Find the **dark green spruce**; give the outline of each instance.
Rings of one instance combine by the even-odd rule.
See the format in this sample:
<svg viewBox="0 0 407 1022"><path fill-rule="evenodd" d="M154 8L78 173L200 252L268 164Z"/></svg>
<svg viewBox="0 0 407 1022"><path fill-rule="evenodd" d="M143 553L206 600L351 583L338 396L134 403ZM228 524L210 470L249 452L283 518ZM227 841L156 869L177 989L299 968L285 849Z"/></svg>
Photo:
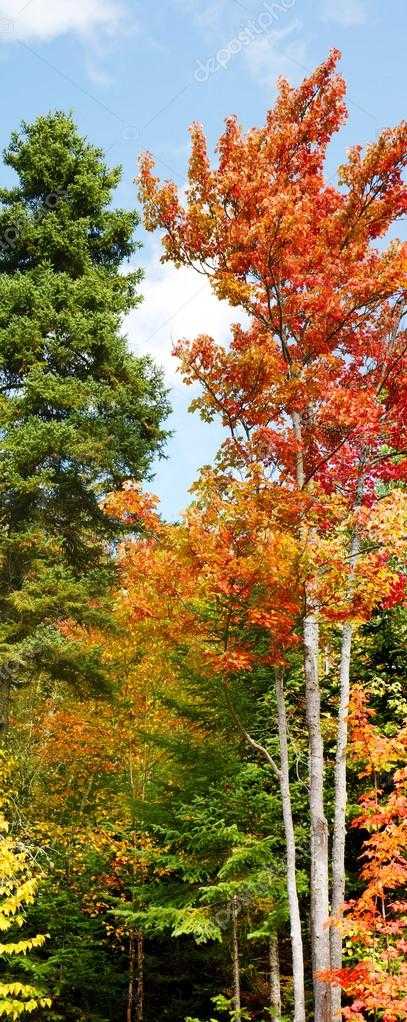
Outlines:
<svg viewBox="0 0 407 1022"><path fill-rule="evenodd" d="M166 435L163 424L169 408L161 374L149 358L131 355L121 332L123 317L138 304L141 271L123 272L123 263L139 248L133 237L138 215L111 207L112 196L120 178L120 168L108 169L102 152L80 135L71 117L59 112L40 118L13 134L3 160L18 176L14 187L0 189L0 660L3 696L12 684L29 676L33 661L66 677L98 669L94 654L83 656L80 668L75 644L64 639L55 625L62 617L92 623L103 611L103 598L111 585L113 568L110 554L121 531L120 523L107 517L100 508L103 494L122 485L128 478L147 479L153 460L162 453Z"/></svg>

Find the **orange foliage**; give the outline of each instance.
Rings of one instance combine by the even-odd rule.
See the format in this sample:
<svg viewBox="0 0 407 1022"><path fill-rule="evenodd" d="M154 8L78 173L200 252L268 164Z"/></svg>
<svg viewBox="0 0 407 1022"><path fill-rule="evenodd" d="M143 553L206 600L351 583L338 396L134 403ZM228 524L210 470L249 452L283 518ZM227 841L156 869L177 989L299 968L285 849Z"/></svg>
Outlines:
<svg viewBox="0 0 407 1022"><path fill-rule="evenodd" d="M378 603L403 601L405 588L400 554L405 555L406 495L400 491L381 503L378 499L378 484L407 478L407 337L403 322L406 282L407 246L395 241L380 250L375 243L407 209L407 189L402 175L407 161L407 125L385 130L364 150L355 146L339 170L339 187L324 181L324 163L330 138L343 125L345 85L336 68L339 55L335 50L296 90L281 79L277 100L263 127L243 133L235 118L229 118L218 144L218 166L211 166L203 127L194 124L185 201L172 183L159 184L151 155L142 157L139 181L147 228L164 230L164 260L195 266L209 277L215 294L249 313L248 327L234 326L228 348L203 334L192 341L180 340L175 349L185 382L201 384L202 394L191 403L207 421L218 415L230 433L220 452L217 469L220 475L240 470L252 488L251 508L257 495L264 510L266 496L281 527L306 541L299 572L329 620L365 619ZM348 586L350 538L356 531L361 538L354 583ZM259 493L254 482L260 471L263 482Z"/></svg>
<svg viewBox="0 0 407 1022"><path fill-rule="evenodd" d="M370 833L363 845L361 877L364 886L361 895L347 906L344 928L353 949L352 956L360 959L354 964L331 974L326 978L340 983L352 1002L342 1010L344 1018L359 1022L379 1018L386 1022L401 1022L407 1015L407 813L407 768L395 769L391 789L386 795L377 785L379 777L389 773L396 763L405 763L407 755L407 727L394 738L384 737L372 721L373 712L369 709L365 692L358 686L354 691L350 716L351 736L351 752L356 762L364 767L360 776L368 776L377 783L361 798L361 811L352 825Z"/></svg>

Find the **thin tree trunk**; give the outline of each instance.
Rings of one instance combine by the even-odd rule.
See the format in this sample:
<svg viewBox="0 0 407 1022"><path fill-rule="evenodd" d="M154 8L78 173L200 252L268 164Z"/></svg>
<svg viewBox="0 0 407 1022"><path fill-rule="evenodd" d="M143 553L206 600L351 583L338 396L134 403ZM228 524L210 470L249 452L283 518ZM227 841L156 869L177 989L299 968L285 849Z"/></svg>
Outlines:
<svg viewBox="0 0 407 1022"><path fill-rule="evenodd" d="M144 1002L144 938L142 933L137 933L137 989L136 1012L136 1022L143 1022Z"/></svg>
<svg viewBox="0 0 407 1022"><path fill-rule="evenodd" d="M331 993L329 985L319 978L318 973L330 970L329 905L328 831L324 808L324 752L321 728L320 695L318 663L319 643L319 629L317 616L313 606L308 607L304 620L304 656L307 725L309 738L310 789L311 859L311 888L310 893L312 954L314 977L314 1022L331 1022Z"/></svg>
<svg viewBox="0 0 407 1022"><path fill-rule="evenodd" d="M345 853L346 831L347 775L348 715L350 691L350 670L353 627L351 621L343 625L341 648L340 675L340 696L338 716L337 739L335 769L335 801L332 858L332 915L339 924L343 914L343 905L345 898ZM338 969L342 968L342 935L340 926L333 924L330 932L331 954L331 969ZM332 987L332 1014L335 1022L341 1018L341 987L336 985ZM359 549L358 537L354 534L351 547L350 583L352 583Z"/></svg>
<svg viewBox="0 0 407 1022"><path fill-rule="evenodd" d="M287 888L289 907L293 972L294 1000L294 1022L305 1022L304 962L301 925L296 878L296 854L295 835L293 822L289 776L289 765L286 712L282 672L277 670L275 676L275 684L278 720L278 726L280 757L280 785L286 846L287 878Z"/></svg>
<svg viewBox="0 0 407 1022"><path fill-rule="evenodd" d="M241 1006L240 983L239 945L238 938L238 901L235 895L232 900L232 951L233 973L233 996L234 1010L236 1019L240 1019Z"/></svg>
<svg viewBox="0 0 407 1022"><path fill-rule="evenodd" d="M280 1022L281 1018L281 997L280 974L278 939L277 934L270 935L269 948L270 982L270 1010L271 1022Z"/></svg>
<svg viewBox="0 0 407 1022"><path fill-rule="evenodd" d="M340 922L345 895L345 856L347 792L346 773L346 761L348 722L349 684L350 662L353 629L351 623L345 623L342 633L340 675L340 699L338 721L335 769L335 803L332 857L332 917ZM334 922L330 932L331 954L331 968L340 969L342 965L342 937L340 926ZM341 1018L341 987L336 985L332 987L332 1011L335 1022Z"/></svg>
<svg viewBox="0 0 407 1022"><path fill-rule="evenodd" d="M309 795L311 838L311 870L310 883L312 960L314 977L314 1022L331 1022L331 993L329 985L318 979L318 973L330 970L329 905L329 882L328 829L324 806L324 750L321 729L320 693L318 664L319 648L319 631L317 611L306 594L306 610L303 624L306 712L309 741L309 759L310 791ZM301 417L297 411L292 416L293 429L297 444L296 461L296 477L298 489L303 490L306 485L304 462Z"/></svg>
<svg viewBox="0 0 407 1022"><path fill-rule="evenodd" d="M7 664L2 667L0 686L0 732L6 732L9 726L11 699L11 674Z"/></svg>
<svg viewBox="0 0 407 1022"><path fill-rule="evenodd" d="M298 412L294 412L292 415L292 421L295 438L297 444L296 457L296 480L299 489L303 489L305 485L305 481L304 460L302 444L302 429L301 418Z"/></svg>
<svg viewBox="0 0 407 1022"><path fill-rule="evenodd" d="M134 1022L135 987L136 955L136 946L133 932L132 934L131 932L129 940L129 972L128 987L127 1010L127 1022Z"/></svg>

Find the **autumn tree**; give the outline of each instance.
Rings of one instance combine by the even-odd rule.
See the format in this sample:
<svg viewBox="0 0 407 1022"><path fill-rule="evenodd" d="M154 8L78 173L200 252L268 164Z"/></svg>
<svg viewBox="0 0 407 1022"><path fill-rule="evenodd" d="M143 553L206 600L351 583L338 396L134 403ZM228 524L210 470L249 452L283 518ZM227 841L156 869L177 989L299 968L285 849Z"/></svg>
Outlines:
<svg viewBox="0 0 407 1022"><path fill-rule="evenodd" d="M252 482L222 479L208 469L195 489L195 499L186 515L185 526L162 526L144 497L133 486L112 498L116 511L130 517L140 515L151 530L151 536L143 542L127 544L123 549L122 567L128 611L132 620L145 623L147 642L163 643L164 655L170 658L182 650L186 670L197 674L203 686L213 684L219 690L237 736L256 754L264 757L281 792L287 856L288 888L296 1000L305 1002L302 940L298 899L295 837L289 779L289 759L284 688L281 670L275 669L275 695L279 725L279 751L276 759L267 746L254 738L236 704L236 682L258 667L268 670L281 666L281 647L286 650L297 642L294 623L299 606L296 569L299 554L297 544L282 528L282 507L272 524L270 495L259 472L256 481L256 500L252 496ZM205 919L194 906L194 914L186 925L199 936L199 927ZM288 498L285 516L292 514L291 503ZM175 912L178 929L181 924Z"/></svg>
<svg viewBox="0 0 407 1022"><path fill-rule="evenodd" d="M380 1017L385 1022L397 1022L405 1017L407 1009L407 967L406 963L407 907L405 896L407 881L407 773L406 769L407 727L390 737L383 733L374 720L374 712L369 706L365 690L357 685L352 692L350 719L351 743L350 752L360 776L371 785L360 798L360 811L351 824L369 835L363 841L360 878L363 886L360 895L348 903L343 928L347 938L348 960L331 980L338 979L350 1002L343 1011L345 1018L359 1022Z"/></svg>
<svg viewBox="0 0 407 1022"><path fill-rule="evenodd" d="M315 570L319 546L339 523L335 494L341 500L342 543L338 620L342 628L332 864L332 909L339 914L344 897L347 720L352 633L358 613L354 579L367 553L366 576L371 579L370 543L359 532L360 515L377 503L381 488L406 478L405 395L406 337L404 326L405 300L405 247L401 243L377 244L405 211L407 198L402 174L407 160L406 125L383 131L365 151L356 145L340 168L337 188L323 177L327 145L345 119L345 83L336 70L336 51L296 89L280 80L278 98L263 127L243 133L234 117L229 119L218 144L219 164L212 168L202 127L194 125L186 201L171 182L161 185L153 172L153 158L148 154L141 159L140 190L148 230L163 229L163 259L194 267L209 278L216 295L249 314L249 327L234 326L229 347L225 349L206 336L176 345L185 382L202 384L202 395L193 403L207 422L219 414L230 434L219 454L219 472L243 471L254 486L260 464L275 502L292 500L291 533L303 547L309 570L302 564L303 593L302 620L306 714L310 753L311 905L316 1022L326 1022L340 1013L339 988L333 991L318 977L328 968L341 966L340 929L329 931L330 896L320 677L320 624L328 603L321 607L321 565ZM403 588L392 551L383 546L381 564L395 570L394 589L401 596ZM298 988L295 1021L304 1022L303 996ZM336 594L327 614L335 620Z"/></svg>
<svg viewBox="0 0 407 1022"><path fill-rule="evenodd" d="M150 768L145 776L140 756L149 758L148 745L165 750L177 778L170 783L197 806L197 821L202 813L202 770L207 770L212 748L212 776L224 776L223 753L213 745L212 729L221 728L220 744L226 730L238 750L243 743L244 757L263 749L273 767L272 782L278 785L281 773L271 753L257 743L247 728L247 708L239 709L237 679L257 666L266 670L279 657L276 635L284 635L284 646L295 640L291 629L297 605L294 590L287 601L296 547L277 527L271 534L268 514L246 501L251 488L235 486L233 494L221 490L209 472L183 526L165 526L158 520L153 501L132 484L107 499L106 508L129 524L143 521L145 537L125 542L118 553L122 589L115 608L120 638L96 636L119 678L123 711L117 740L110 734L99 744L102 717L90 727L82 709L78 718L54 712L44 722L48 760L56 763L70 762L69 773L81 766L80 748L84 742L84 766L93 762L100 776L103 765L98 767L98 749L119 747L122 765L127 760L127 730L131 736L138 716L130 679L145 679L145 690L157 695L140 709L143 739L130 754L130 772L138 789L134 856L140 844L139 825L145 811L143 803L151 784ZM177 821L159 823L165 850L158 848L157 873L163 870L164 883L152 880L141 884L138 870L132 885L126 880L127 896L117 880L118 917L127 933L154 935L169 932L175 939L187 934L199 942L220 937L219 925L211 918L214 899L225 907L247 901L265 905L273 885L265 861L271 846L267 841L248 843L235 827L225 829L224 841L241 844L241 855L262 863L264 867L227 881L220 876L221 827L210 837L207 811L203 816L199 858L194 852L188 831L189 808L181 804ZM193 700L189 698L190 726L186 705L170 707L173 685L182 692L191 676L197 678ZM170 742L162 707L153 708L159 691L175 735ZM199 875L204 886L211 861L212 885L205 891L196 887ZM281 902L281 866L274 880L274 893ZM196 728L205 691L210 705ZM147 846L146 857L151 874L155 854ZM273 933L264 925L263 939L272 945ZM184 817L179 842L174 842L174 832ZM130 846L123 855L130 868L133 853ZM221 806L227 816L230 796L226 795ZM233 786L240 784L239 771L235 766ZM237 847L228 868L232 870L239 852ZM181 749L186 757L184 767L180 761ZM179 724L180 712L187 724ZM239 966L235 955L234 976ZM280 804L275 794L273 804Z"/></svg>

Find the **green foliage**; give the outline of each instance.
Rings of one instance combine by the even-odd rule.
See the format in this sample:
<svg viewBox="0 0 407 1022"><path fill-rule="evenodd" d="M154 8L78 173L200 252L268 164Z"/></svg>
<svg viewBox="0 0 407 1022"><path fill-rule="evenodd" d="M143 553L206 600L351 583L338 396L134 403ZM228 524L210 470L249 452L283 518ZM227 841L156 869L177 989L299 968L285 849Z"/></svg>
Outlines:
<svg viewBox="0 0 407 1022"><path fill-rule="evenodd" d="M231 1022L238 1022L250 1019L250 1014L247 1010L243 1009L239 1011L235 1011L232 1006L233 1003L231 999L227 998L223 995L217 995L211 999L216 1010L222 1015L226 1015ZM200 1022L200 1019L188 1018L184 1022ZM218 1022L218 1020L212 1018L207 1021L210 1022Z"/></svg>
<svg viewBox="0 0 407 1022"><path fill-rule="evenodd" d="M13 134L4 158L19 178L15 187L0 190L0 287L0 519L2 534L0 549L0 659L12 678L24 674L24 666L41 648L43 663L62 667L51 624L62 617L95 622L95 604L108 590L115 572L107 548L120 534L122 526L102 511L101 497L130 478L141 479L148 475L153 459L162 452L165 435L162 423L169 409L161 375L149 358L132 356L121 333L122 318L139 303L140 271L120 272L121 263L135 254L136 213L111 208L112 195L120 179L120 168L108 169L101 151L80 136L71 117L60 112L42 117ZM65 670L80 675L80 660L73 664L68 654Z"/></svg>
<svg viewBox="0 0 407 1022"><path fill-rule="evenodd" d="M116 1004L124 1001L126 982L126 963L117 952L112 955L102 919L93 917L84 911L81 895L70 888L66 872L59 876L52 873L42 886L40 896L30 912L31 927L47 925L49 933L46 949L25 964L25 972L30 978L53 992L52 1010L44 1014L45 1022L54 1022L58 1020L104 1022L115 1017ZM90 884L90 878L87 873L83 878L83 884Z"/></svg>
<svg viewBox="0 0 407 1022"><path fill-rule="evenodd" d="M248 964L253 956L262 963L261 972L267 976L269 934L288 929L280 797L277 784L267 767L256 760L241 739L215 686L183 672L178 700L164 696L164 705L177 713L180 726L174 735L169 731L142 737L156 746L165 767L146 790L143 804L134 803L136 817L151 839L142 858L141 876L129 880L125 905L121 896L110 900L112 917L128 929L140 930L149 942L161 941L160 948L183 941L185 963L191 954L187 941L195 943L207 983L196 976L194 982L195 1011L199 1001L209 1004L215 989L230 993L231 965L232 902L237 905L243 975L254 1004L259 1005L258 972ZM257 690L250 699L242 677L234 695L248 726L268 728L271 744L274 740L269 704L263 707L264 719L257 717L261 699ZM207 966L209 953L216 954L219 965L217 981ZM268 678L256 677L252 682L260 691L268 685ZM307 890L306 876L299 871L300 888ZM182 1017L174 1008L170 1013L176 1022ZM241 1017L249 1017L244 1006Z"/></svg>
<svg viewBox="0 0 407 1022"><path fill-rule="evenodd" d="M394 733L407 718L407 692L406 688L407 662L407 609L401 606L391 610L376 613L368 624L364 626L355 646L353 661L353 675L356 682L364 681L368 688L380 721L388 734Z"/></svg>

